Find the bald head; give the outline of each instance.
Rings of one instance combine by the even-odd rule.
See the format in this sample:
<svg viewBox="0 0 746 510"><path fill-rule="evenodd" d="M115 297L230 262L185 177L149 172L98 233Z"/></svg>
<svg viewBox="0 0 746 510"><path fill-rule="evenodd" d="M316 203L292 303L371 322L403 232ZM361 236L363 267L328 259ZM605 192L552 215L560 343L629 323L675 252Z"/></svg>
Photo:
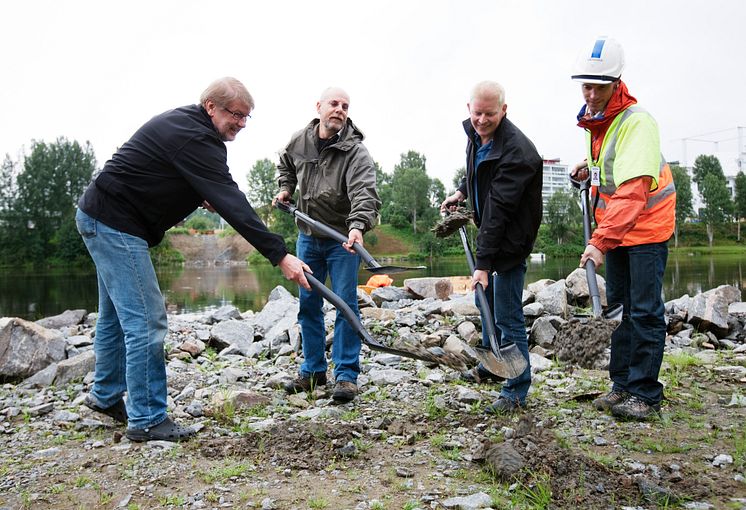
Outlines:
<svg viewBox="0 0 746 510"><path fill-rule="evenodd" d="M322 139L327 139L332 137L343 128L347 120L349 106L350 102L349 95L342 89L338 87L329 87L323 91L317 105L317 110L320 119L319 130L319 137Z"/></svg>

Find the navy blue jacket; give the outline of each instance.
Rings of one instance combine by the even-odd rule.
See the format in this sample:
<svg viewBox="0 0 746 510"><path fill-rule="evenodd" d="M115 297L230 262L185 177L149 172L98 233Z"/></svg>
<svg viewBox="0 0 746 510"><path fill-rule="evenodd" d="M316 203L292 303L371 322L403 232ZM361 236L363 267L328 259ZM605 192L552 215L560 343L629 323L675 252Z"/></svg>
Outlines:
<svg viewBox="0 0 746 510"><path fill-rule="evenodd" d="M474 141L476 134L469 118L462 122L468 138L466 153L466 175L458 190L471 199L472 208L475 212L475 222L479 229L476 253L476 269L503 272L513 268L526 259L532 250L542 218L542 196L543 162L534 145L507 117L503 117L493 136L493 146L476 171L474 165L477 146ZM477 181L478 196L473 196L475 174ZM475 200L477 201L479 214L476 213Z"/></svg>
<svg viewBox="0 0 746 510"><path fill-rule="evenodd" d="M90 216L113 228L146 240L149 246L155 246L161 241L166 230L185 218L206 200L240 234L275 265L288 253L280 235L272 234L259 218L230 174L227 164L227 150L207 113L201 105L190 105L167 111L146 122L112 157L91 183L79 201L79 208Z"/></svg>

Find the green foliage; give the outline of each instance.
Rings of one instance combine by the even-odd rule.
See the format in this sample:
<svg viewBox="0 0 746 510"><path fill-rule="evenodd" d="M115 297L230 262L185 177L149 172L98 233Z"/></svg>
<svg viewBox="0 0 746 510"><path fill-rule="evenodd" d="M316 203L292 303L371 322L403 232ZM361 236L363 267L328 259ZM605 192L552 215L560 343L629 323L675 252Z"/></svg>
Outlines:
<svg viewBox="0 0 746 510"><path fill-rule="evenodd" d="M272 215L272 208L271 203L278 191L277 176L277 169L275 164L267 158L261 160L257 160L247 175L248 190L247 197L252 206L265 224L269 222Z"/></svg>
<svg viewBox="0 0 746 510"><path fill-rule="evenodd" d="M545 253L547 256L556 257L579 257L582 253L584 249L583 235L576 235L566 242L559 245L551 232L548 224L542 224L540 226L536 242L535 242L533 251Z"/></svg>
<svg viewBox="0 0 746 510"><path fill-rule="evenodd" d="M714 235L713 225L719 225L725 222L732 209L732 202L726 186L726 182L724 177L720 178L713 174L705 175L700 185L700 191L705 207L700 210L700 217L707 227L708 238L710 247L712 246Z"/></svg>
<svg viewBox="0 0 746 510"><path fill-rule="evenodd" d="M199 232L203 232L213 230L220 224L213 218L204 214L199 213L199 210L193 212L185 222L184 226L188 229L194 230Z"/></svg>
<svg viewBox="0 0 746 510"><path fill-rule="evenodd" d="M717 157L710 155L701 155L696 158L692 171L693 175L693 180L700 188L706 175L714 175L718 180L725 179L722 167Z"/></svg>
<svg viewBox="0 0 746 510"><path fill-rule="evenodd" d="M456 172L452 180L453 187L453 191L457 190L460 186L462 182L466 175L466 168L465 166L456 170Z"/></svg>
<svg viewBox="0 0 746 510"><path fill-rule="evenodd" d="M11 265L42 265L54 256L61 261L74 261L87 256L83 244L71 241L71 232L75 231L74 214L77 201L90 181L96 164L93 148L88 142L82 147L77 141L71 142L61 136L53 143L33 141L30 154L23 160L22 171L20 163L13 163L7 155L4 161L0 178L0 235L4 241L0 247L0 262Z"/></svg>
<svg viewBox="0 0 746 510"><path fill-rule="evenodd" d="M546 222L550 236L555 240L557 245L560 245L575 240L579 233L582 238L582 213L577 198L569 192L564 190L557 190L549 199L547 203L546 214Z"/></svg>
<svg viewBox="0 0 746 510"><path fill-rule="evenodd" d="M183 265L184 261L183 255L172 247L168 235L156 246L150 249L149 252L152 263L156 266ZM161 283L165 286L165 282L161 281Z"/></svg>
<svg viewBox="0 0 746 510"><path fill-rule="evenodd" d="M679 226L690 218L694 216L694 212L692 203L693 197L691 186L691 180L685 168L675 165L670 166L674 183L676 190L676 203L675 220L674 240L675 246L678 246L679 238Z"/></svg>

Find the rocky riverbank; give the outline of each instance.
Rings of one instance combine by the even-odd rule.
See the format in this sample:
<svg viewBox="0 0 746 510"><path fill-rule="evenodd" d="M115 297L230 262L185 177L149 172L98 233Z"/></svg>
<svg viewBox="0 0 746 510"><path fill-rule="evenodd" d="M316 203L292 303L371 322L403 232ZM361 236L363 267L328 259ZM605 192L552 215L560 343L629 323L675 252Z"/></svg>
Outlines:
<svg viewBox="0 0 746 510"><path fill-rule="evenodd" d="M605 370L609 349L561 332L575 329L588 304L583 271L576 271L565 280L532 282L523 296L531 341L534 381L527 408L515 416L487 416L482 411L499 393L499 386L464 383L453 369L363 348L359 398L349 404L336 407L324 387L311 394L285 395L280 385L295 375L300 361L300 335L296 320L297 300L279 286L263 310L242 312L231 307L204 314L170 316L167 343L170 413L200 431L189 443L132 443L122 436L123 428L81 406L92 380L95 315L78 309L33 323L13 318L0 319L0 466L0 508L201 508L336 509L631 508L746 508L746 307L737 288L723 286L693 297L684 296L666 304L669 333L661 379L666 386L662 420L651 423L623 423L593 409L589 400L609 388ZM478 340L480 323L472 294L455 293L452 280L412 279L401 288L387 287L359 294L364 325L378 341L399 348L412 345L469 356L470 346ZM330 333L335 311L329 307L326 319Z"/></svg>

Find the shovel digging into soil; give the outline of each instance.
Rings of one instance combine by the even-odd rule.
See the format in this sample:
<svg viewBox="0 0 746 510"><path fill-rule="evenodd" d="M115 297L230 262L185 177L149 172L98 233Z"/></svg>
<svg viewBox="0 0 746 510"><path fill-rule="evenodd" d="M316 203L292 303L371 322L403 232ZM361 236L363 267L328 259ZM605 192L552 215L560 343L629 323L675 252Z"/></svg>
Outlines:
<svg viewBox="0 0 746 510"><path fill-rule="evenodd" d="M481 284L477 283L475 289L483 324L490 342L490 348L475 346L474 351L476 356L484 368L493 374L506 379L516 378L523 373L527 366L527 361L515 344L501 346L498 341L493 318L485 292ZM445 220L433 229L437 237L446 237L458 229L465 252L470 273L473 274L475 270L475 262L469 244L465 225L471 220L471 216L459 210L447 216Z"/></svg>
<svg viewBox="0 0 746 510"><path fill-rule="evenodd" d="M296 207L288 203L277 201L275 205L279 209L293 216L307 225L315 231L341 243L346 243L348 239L344 235L325 224L312 218L298 210ZM384 266L378 263L366 249L357 243L353 245L354 251L362 257L363 261L368 265L364 268L370 272L376 274L392 274L415 270L427 269L426 266L405 267L401 266Z"/></svg>
<svg viewBox="0 0 746 510"><path fill-rule="evenodd" d="M593 368L600 369L605 368L605 361L602 356L610 344L612 334L621 321L623 312L623 305L619 303L610 304L604 312L602 307L594 263L592 260L586 260L585 268L592 310L592 318L578 318L569 321L560 327L555 338L555 343L557 350L557 356L560 360L573 362L585 368ZM583 221L584 239L587 246L591 236L591 215L589 199L590 178L583 181L577 181L571 178L573 185L579 188Z"/></svg>

